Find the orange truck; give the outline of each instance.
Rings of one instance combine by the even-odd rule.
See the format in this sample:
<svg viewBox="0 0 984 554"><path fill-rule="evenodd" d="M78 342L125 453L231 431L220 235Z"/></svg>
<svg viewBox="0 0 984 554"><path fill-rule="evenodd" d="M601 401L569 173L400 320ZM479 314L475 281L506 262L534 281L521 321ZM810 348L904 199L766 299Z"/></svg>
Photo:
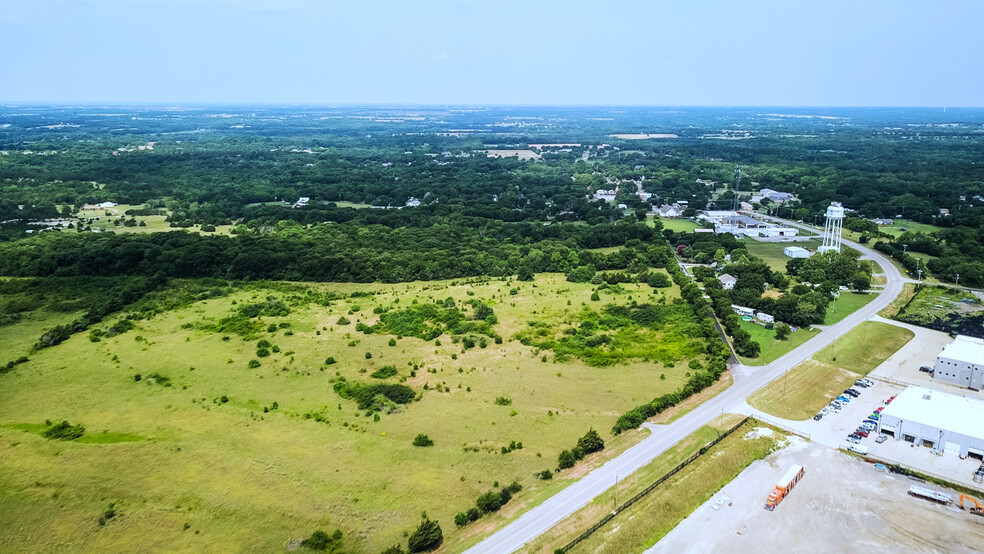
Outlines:
<svg viewBox="0 0 984 554"><path fill-rule="evenodd" d="M793 465L783 476L770 494L765 506L765 508L771 511L787 496L802 478L804 474L804 468L799 465Z"/></svg>

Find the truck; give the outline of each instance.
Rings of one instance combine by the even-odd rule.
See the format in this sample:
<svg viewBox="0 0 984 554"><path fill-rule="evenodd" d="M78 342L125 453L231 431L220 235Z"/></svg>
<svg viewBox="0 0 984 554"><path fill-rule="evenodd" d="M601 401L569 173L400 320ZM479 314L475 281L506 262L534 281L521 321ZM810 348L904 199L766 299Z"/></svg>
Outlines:
<svg viewBox="0 0 984 554"><path fill-rule="evenodd" d="M793 465L782 477L771 492L765 505L766 509L773 511L778 504L785 498L802 478L804 475L804 468L800 465Z"/></svg>
<svg viewBox="0 0 984 554"><path fill-rule="evenodd" d="M941 504L950 504L952 501L952 497L948 494L947 494L923 487L915 485L911 485L908 494L920 498L940 503Z"/></svg>

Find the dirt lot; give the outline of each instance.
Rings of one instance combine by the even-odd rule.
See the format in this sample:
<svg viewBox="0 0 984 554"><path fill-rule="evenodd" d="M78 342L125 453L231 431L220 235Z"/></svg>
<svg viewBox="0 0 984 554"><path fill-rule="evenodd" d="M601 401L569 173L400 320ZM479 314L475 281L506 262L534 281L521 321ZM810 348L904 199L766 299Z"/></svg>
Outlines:
<svg viewBox="0 0 984 554"><path fill-rule="evenodd" d="M984 542L984 518L911 497L906 491L915 482L907 478L874 470L872 466L828 447L793 438L791 446L751 465L733 481L697 510L647 553L702 552L905 552L979 552ZM803 464L806 475L793 492L772 513L763 508L765 499L778 478L793 464ZM937 485L923 485L940 491Z"/></svg>

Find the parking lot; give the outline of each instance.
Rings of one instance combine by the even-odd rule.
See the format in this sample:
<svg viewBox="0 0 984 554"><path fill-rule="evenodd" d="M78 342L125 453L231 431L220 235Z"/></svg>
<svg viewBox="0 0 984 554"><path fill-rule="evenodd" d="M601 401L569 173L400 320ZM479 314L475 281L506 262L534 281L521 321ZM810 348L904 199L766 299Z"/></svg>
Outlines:
<svg viewBox="0 0 984 554"><path fill-rule="evenodd" d="M942 491L938 486L917 482L905 477L875 470L874 466L838 451L793 437L789 447L754 463L699 508L649 551L653 553L704 552L980 552L984 541L984 517L915 498L906 493L912 483ZM776 481L793 463L805 467L805 476L792 492L771 512L764 509L764 503Z"/></svg>

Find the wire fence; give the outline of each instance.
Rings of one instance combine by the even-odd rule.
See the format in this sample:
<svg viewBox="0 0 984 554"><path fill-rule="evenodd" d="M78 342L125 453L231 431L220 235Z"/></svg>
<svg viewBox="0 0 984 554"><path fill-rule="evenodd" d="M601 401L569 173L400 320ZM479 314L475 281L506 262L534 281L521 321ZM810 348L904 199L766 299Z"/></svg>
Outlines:
<svg viewBox="0 0 984 554"><path fill-rule="evenodd" d="M624 510L636 503L697 459L722 440L730 435L752 418L747 415L745 418L713 440L706 444L698 451L665 474L653 483L605 516L565 546L555 550L555 554L567 552L581 542L585 540Z"/></svg>

